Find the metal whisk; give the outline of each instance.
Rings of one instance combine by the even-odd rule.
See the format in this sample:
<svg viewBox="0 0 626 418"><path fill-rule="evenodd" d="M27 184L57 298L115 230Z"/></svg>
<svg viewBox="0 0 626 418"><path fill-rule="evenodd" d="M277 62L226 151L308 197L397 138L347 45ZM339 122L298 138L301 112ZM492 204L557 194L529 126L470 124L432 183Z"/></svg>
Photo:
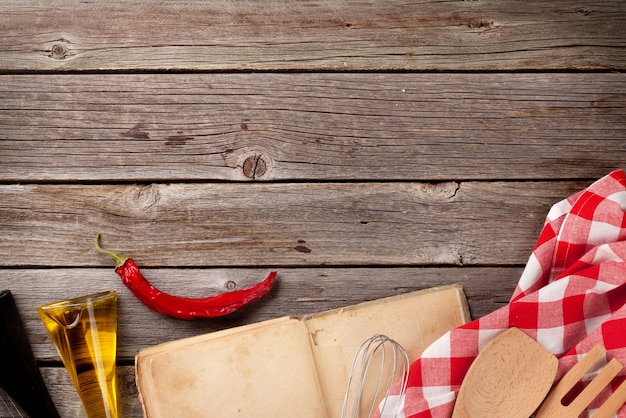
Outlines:
<svg viewBox="0 0 626 418"><path fill-rule="evenodd" d="M381 417L396 417L401 409L402 402L387 402L394 384L399 381L399 391L398 396L402 399L408 382L409 358L405 349L396 341L384 335L377 334L365 341L360 347L355 357L351 370L346 390L342 412L342 418L357 418L370 417L380 408Z"/></svg>

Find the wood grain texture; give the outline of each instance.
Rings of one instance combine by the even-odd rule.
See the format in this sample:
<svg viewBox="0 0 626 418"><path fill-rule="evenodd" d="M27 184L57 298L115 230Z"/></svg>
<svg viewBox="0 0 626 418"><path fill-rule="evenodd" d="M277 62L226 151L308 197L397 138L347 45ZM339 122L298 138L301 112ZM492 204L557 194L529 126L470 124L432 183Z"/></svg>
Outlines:
<svg viewBox="0 0 626 418"><path fill-rule="evenodd" d="M294 2L270 2L258 0L208 2L197 0L183 2L147 1L94 1L78 3L68 0L10 2L5 0L0 3L3 14L0 35L0 71L160 70L462 70L573 69L626 69L625 39L623 29L626 24L626 6L624 2L604 0L587 5L570 0L544 1L424 1L408 2L396 0L382 2L333 0Z"/></svg>
<svg viewBox="0 0 626 418"><path fill-rule="evenodd" d="M93 238L97 232L103 233L102 246L133 257L143 266L270 266L300 265L504 265L525 263L550 206L583 187L583 182L448 182L432 184L409 183L287 183L193 184L185 183L138 185L0 185L0 249L2 266L110 266L110 260L94 251Z"/></svg>
<svg viewBox="0 0 626 418"><path fill-rule="evenodd" d="M332 0L291 2L235 1L52 0L45 2L0 0L0 289L12 289L50 392L64 417L85 418L79 399L36 312L38 304L114 288L119 294L119 364L121 408L125 417L142 417L131 364L138 350L150 345L287 315L301 315L449 283L462 283L474 319L507 305L551 205L626 164L626 2L606 0L585 4L571 0L541 1L493 0L386 2ZM271 270L278 270L278 283L267 297L221 320L181 321L157 315L136 300L114 273L112 262L93 249L94 233L102 232L102 245L134 257L157 288L185 296L216 294L258 282ZM6 410L0 393L0 417L17 415Z"/></svg>
<svg viewBox="0 0 626 418"><path fill-rule="evenodd" d="M261 74L43 75L0 75L0 182L47 181L189 181L404 180L598 178L626 162L626 74L384 74Z"/></svg>

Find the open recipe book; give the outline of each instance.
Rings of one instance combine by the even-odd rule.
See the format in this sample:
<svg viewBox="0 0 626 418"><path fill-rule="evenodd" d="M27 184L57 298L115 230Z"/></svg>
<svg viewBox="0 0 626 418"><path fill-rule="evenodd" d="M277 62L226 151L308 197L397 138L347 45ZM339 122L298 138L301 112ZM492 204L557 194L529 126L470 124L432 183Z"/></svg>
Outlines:
<svg viewBox="0 0 626 418"><path fill-rule="evenodd" d="M399 342L408 353L411 362L417 358L426 347L449 330L470 321L470 316L462 289L458 284L419 291L310 315L302 318L284 317L166 343L141 350L136 357L136 379L145 417L153 418L287 417L340 418L349 375L357 351L364 341L376 334L383 334Z"/></svg>

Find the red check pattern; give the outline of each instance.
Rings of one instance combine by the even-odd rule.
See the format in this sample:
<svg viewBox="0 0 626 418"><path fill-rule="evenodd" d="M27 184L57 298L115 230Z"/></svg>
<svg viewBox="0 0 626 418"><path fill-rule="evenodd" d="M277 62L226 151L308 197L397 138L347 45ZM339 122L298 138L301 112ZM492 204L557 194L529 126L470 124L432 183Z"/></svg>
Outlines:
<svg viewBox="0 0 626 418"><path fill-rule="evenodd" d="M388 406L401 405L403 418L449 418L452 413L456 394L469 367L480 350L497 335L509 327L518 327L559 358L558 380L586 353L596 344L603 344L607 350L606 361L615 358L626 367L626 174L620 169L597 181L586 189L554 205L549 212L537 242L508 305L466 325L453 329L426 349L420 358L410 366L409 384L404 396L393 395L388 401ZM611 393L608 389L586 412L589 417L598 405ZM617 417L626 418L626 405L618 411ZM622 381L626 373L621 371Z"/></svg>

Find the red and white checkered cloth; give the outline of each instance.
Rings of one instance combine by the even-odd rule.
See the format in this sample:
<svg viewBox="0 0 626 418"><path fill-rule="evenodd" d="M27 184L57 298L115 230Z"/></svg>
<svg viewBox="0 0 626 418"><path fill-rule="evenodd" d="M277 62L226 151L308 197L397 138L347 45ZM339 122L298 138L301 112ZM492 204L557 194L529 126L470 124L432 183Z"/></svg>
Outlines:
<svg viewBox="0 0 626 418"><path fill-rule="evenodd" d="M618 170L597 181L586 189L554 205L549 212L542 231L509 304L479 319L450 331L426 349L420 358L411 365L408 386L404 398L394 394L387 402L402 407L402 418L450 417L454 406L455 396L470 365L481 349L498 334L510 327L518 327L559 358L558 380L589 350L596 344L603 344L607 350L606 360L616 358L622 365L626 365L626 176L623 170ZM626 405L616 414L620 418L626 418ZM607 390L595 401L602 402L611 392ZM593 403L586 414L592 415L594 408Z"/></svg>

